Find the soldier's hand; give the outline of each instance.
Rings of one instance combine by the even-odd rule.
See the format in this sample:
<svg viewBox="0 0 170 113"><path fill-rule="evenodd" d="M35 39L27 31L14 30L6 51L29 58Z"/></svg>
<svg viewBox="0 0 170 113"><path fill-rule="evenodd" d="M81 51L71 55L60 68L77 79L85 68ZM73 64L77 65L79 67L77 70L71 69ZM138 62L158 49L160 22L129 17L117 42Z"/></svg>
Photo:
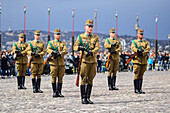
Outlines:
<svg viewBox="0 0 170 113"><path fill-rule="evenodd" d="M116 52L114 49L111 53L111 54L115 54Z"/></svg>
<svg viewBox="0 0 170 113"><path fill-rule="evenodd" d="M15 50L15 53L19 53L19 50Z"/></svg>
<svg viewBox="0 0 170 113"><path fill-rule="evenodd" d="M39 54L35 54L35 58L39 58L41 56Z"/></svg>
<svg viewBox="0 0 170 113"><path fill-rule="evenodd" d="M35 53L33 52L31 52L31 56L35 55Z"/></svg>
<svg viewBox="0 0 170 113"><path fill-rule="evenodd" d="M79 46L78 49L78 51L82 50L80 51L85 51L85 48L83 46Z"/></svg>
<svg viewBox="0 0 170 113"><path fill-rule="evenodd" d="M18 57L22 56L21 52L20 54L19 52L17 56Z"/></svg>
<svg viewBox="0 0 170 113"><path fill-rule="evenodd" d="M52 53L52 55L57 55L57 51L53 50Z"/></svg>
<svg viewBox="0 0 170 113"><path fill-rule="evenodd" d="M57 57L61 57L61 56L60 52L59 54L55 55L54 58L55 60Z"/></svg>
<svg viewBox="0 0 170 113"><path fill-rule="evenodd" d="M142 49L138 49L137 51L138 53L142 53L144 51Z"/></svg>
<svg viewBox="0 0 170 113"><path fill-rule="evenodd" d="M93 52L89 51L86 55L86 57L93 56Z"/></svg>
<svg viewBox="0 0 170 113"><path fill-rule="evenodd" d="M114 47L116 46L116 43L112 43L111 46Z"/></svg>

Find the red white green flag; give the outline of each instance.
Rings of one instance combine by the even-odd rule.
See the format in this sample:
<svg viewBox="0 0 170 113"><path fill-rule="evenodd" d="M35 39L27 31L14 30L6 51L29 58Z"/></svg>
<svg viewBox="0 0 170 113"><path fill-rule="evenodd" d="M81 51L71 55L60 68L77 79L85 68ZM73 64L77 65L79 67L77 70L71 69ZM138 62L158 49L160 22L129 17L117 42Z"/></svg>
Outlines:
<svg viewBox="0 0 170 113"><path fill-rule="evenodd" d="M74 8L72 12L72 17L74 17Z"/></svg>
<svg viewBox="0 0 170 113"><path fill-rule="evenodd" d="M1 13L1 2L0 4L0 15Z"/></svg>
<svg viewBox="0 0 170 113"><path fill-rule="evenodd" d="M117 10L115 16L117 19L118 15Z"/></svg>
<svg viewBox="0 0 170 113"><path fill-rule="evenodd" d="M26 14L26 6L24 6L24 14Z"/></svg>
<svg viewBox="0 0 170 113"><path fill-rule="evenodd" d="M158 16L156 16L155 24L156 23L158 23Z"/></svg>
<svg viewBox="0 0 170 113"><path fill-rule="evenodd" d="M50 8L48 8L48 13L50 13Z"/></svg>

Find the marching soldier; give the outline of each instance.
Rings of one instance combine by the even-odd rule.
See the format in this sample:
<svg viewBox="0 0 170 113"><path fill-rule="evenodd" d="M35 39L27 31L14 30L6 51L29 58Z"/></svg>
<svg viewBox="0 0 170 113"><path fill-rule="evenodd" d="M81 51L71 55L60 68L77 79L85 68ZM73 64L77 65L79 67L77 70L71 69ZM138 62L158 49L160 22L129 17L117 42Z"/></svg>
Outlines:
<svg viewBox="0 0 170 113"><path fill-rule="evenodd" d="M106 49L108 49L110 55L111 53L110 60L108 70L108 84L109 90L118 90L118 87L117 89L115 85L116 83L116 74L119 68L119 52L121 52L121 45L119 40L115 39L115 28L112 28L109 30L110 38L108 38L105 40L105 44L104 45Z"/></svg>
<svg viewBox="0 0 170 113"><path fill-rule="evenodd" d="M41 75L43 71L43 56L44 56L46 51L45 48L45 43L39 40L40 38L40 31L38 30L37 29L34 33L35 40L34 40L30 42L29 43L28 47L28 51L27 53L32 56L31 65L32 81L33 89L33 93L42 93L44 92L40 90L41 76ZM37 76L37 81L36 79Z"/></svg>
<svg viewBox="0 0 170 113"><path fill-rule="evenodd" d="M24 34L22 33L20 33L18 37L19 41L14 43L13 46L13 50L12 48L13 53L17 54L16 55L15 62L17 63L16 67L17 65L17 72L18 70L17 79L18 85L18 89L26 89L25 85L24 87L25 79L25 74L27 67L27 62L28 60L26 54L27 56L27 48L28 44L24 42Z"/></svg>
<svg viewBox="0 0 170 113"><path fill-rule="evenodd" d="M132 51L139 54L136 56L135 57L132 61L132 62L134 65L134 75L135 73L134 80L134 92L138 94L144 94L146 93L142 91L142 85L143 79L143 75L146 70L147 66L147 54L149 53L150 49L149 42L145 40L143 40L143 36L144 30L142 29L138 29L137 31L137 35L138 39L137 40L133 40L131 46Z"/></svg>
<svg viewBox="0 0 170 113"><path fill-rule="evenodd" d="M62 86L63 80L62 82L65 72L65 66L64 59L64 55L68 53L67 52L66 42L64 42L60 40L61 36L61 34L60 29L55 29L54 34L55 40L49 41L47 48L47 53L52 55L52 56L49 63L50 64L50 68L51 72L50 71L52 78L52 83L53 93L53 97L65 97L61 94ZM56 76L58 79L58 83L56 88L56 86Z"/></svg>
<svg viewBox="0 0 170 113"><path fill-rule="evenodd" d="M82 80L81 79L81 84L80 88L81 92L82 104L93 104L93 103L90 99L91 92L92 88L93 80L96 74L96 63L97 63L96 59L96 55L99 50L100 46L99 41L99 37L96 35L92 34L93 28L93 20L89 19L90 20L87 20L85 24L85 28L86 32L78 36L76 41L74 45L74 50L77 51L81 51L81 53L84 52L82 60L81 69L80 73ZM87 81L87 88L85 85L86 83L86 79Z"/></svg>

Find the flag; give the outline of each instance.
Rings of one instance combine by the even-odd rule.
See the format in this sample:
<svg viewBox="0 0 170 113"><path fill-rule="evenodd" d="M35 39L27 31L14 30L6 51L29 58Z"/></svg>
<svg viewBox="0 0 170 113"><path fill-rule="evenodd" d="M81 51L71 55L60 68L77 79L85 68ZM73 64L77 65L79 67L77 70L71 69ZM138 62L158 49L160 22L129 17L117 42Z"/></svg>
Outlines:
<svg viewBox="0 0 170 113"><path fill-rule="evenodd" d="M0 15L1 13L1 2L0 4Z"/></svg>
<svg viewBox="0 0 170 113"><path fill-rule="evenodd" d="M116 19L118 17L117 10L115 15Z"/></svg>
<svg viewBox="0 0 170 113"><path fill-rule="evenodd" d="M158 22L158 17L156 16L155 24L156 23Z"/></svg>
<svg viewBox="0 0 170 113"><path fill-rule="evenodd" d="M94 16L96 19L97 15L97 9L95 9L95 14Z"/></svg>
<svg viewBox="0 0 170 113"><path fill-rule="evenodd" d="M74 8L72 12L72 17L74 17Z"/></svg>
<svg viewBox="0 0 170 113"><path fill-rule="evenodd" d="M24 6L24 14L26 14L26 6Z"/></svg>
<svg viewBox="0 0 170 113"><path fill-rule="evenodd" d="M48 12L50 15L50 8L48 8Z"/></svg>

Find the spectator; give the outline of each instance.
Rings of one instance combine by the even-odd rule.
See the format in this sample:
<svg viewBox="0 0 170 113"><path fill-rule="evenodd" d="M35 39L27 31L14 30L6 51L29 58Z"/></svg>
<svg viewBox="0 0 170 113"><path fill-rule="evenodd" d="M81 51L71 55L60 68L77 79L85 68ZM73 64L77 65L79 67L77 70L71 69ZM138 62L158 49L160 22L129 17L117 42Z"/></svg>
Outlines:
<svg viewBox="0 0 170 113"><path fill-rule="evenodd" d="M14 77L15 73L15 66L13 66L13 64L14 60L13 55L12 55L10 50L8 50L8 53L7 58L8 56L9 67L8 67L10 71L10 76L13 75Z"/></svg>
<svg viewBox="0 0 170 113"><path fill-rule="evenodd" d="M166 55L166 52L164 52L162 56L163 69L166 70L166 63L165 59Z"/></svg>
<svg viewBox="0 0 170 113"><path fill-rule="evenodd" d="M161 64L161 69L163 72L163 62L161 61L163 61L161 52L158 52L158 58L157 56L158 64L158 71L160 71L160 66Z"/></svg>
<svg viewBox="0 0 170 113"><path fill-rule="evenodd" d="M1 65L2 73L2 77L4 80L5 76L6 71L9 78L10 78L9 72L8 69L8 57L6 56L6 52L4 51L3 50L2 55Z"/></svg>
<svg viewBox="0 0 170 113"><path fill-rule="evenodd" d="M97 72L100 73L101 73L101 64L100 55L101 54L97 53Z"/></svg>
<svg viewBox="0 0 170 113"><path fill-rule="evenodd" d="M148 61L149 66L149 70L152 70L153 60L153 59L150 55Z"/></svg>
<svg viewBox="0 0 170 113"><path fill-rule="evenodd" d="M2 61L1 50L0 52L0 75L1 73L1 59Z"/></svg>
<svg viewBox="0 0 170 113"><path fill-rule="evenodd" d="M155 70L156 57L156 54L155 56L154 52L153 50L151 56L153 59L153 70Z"/></svg>
<svg viewBox="0 0 170 113"><path fill-rule="evenodd" d="M166 53L165 59L165 63L166 67L165 65L166 69L165 68L166 72L169 68L169 55L170 54Z"/></svg>

